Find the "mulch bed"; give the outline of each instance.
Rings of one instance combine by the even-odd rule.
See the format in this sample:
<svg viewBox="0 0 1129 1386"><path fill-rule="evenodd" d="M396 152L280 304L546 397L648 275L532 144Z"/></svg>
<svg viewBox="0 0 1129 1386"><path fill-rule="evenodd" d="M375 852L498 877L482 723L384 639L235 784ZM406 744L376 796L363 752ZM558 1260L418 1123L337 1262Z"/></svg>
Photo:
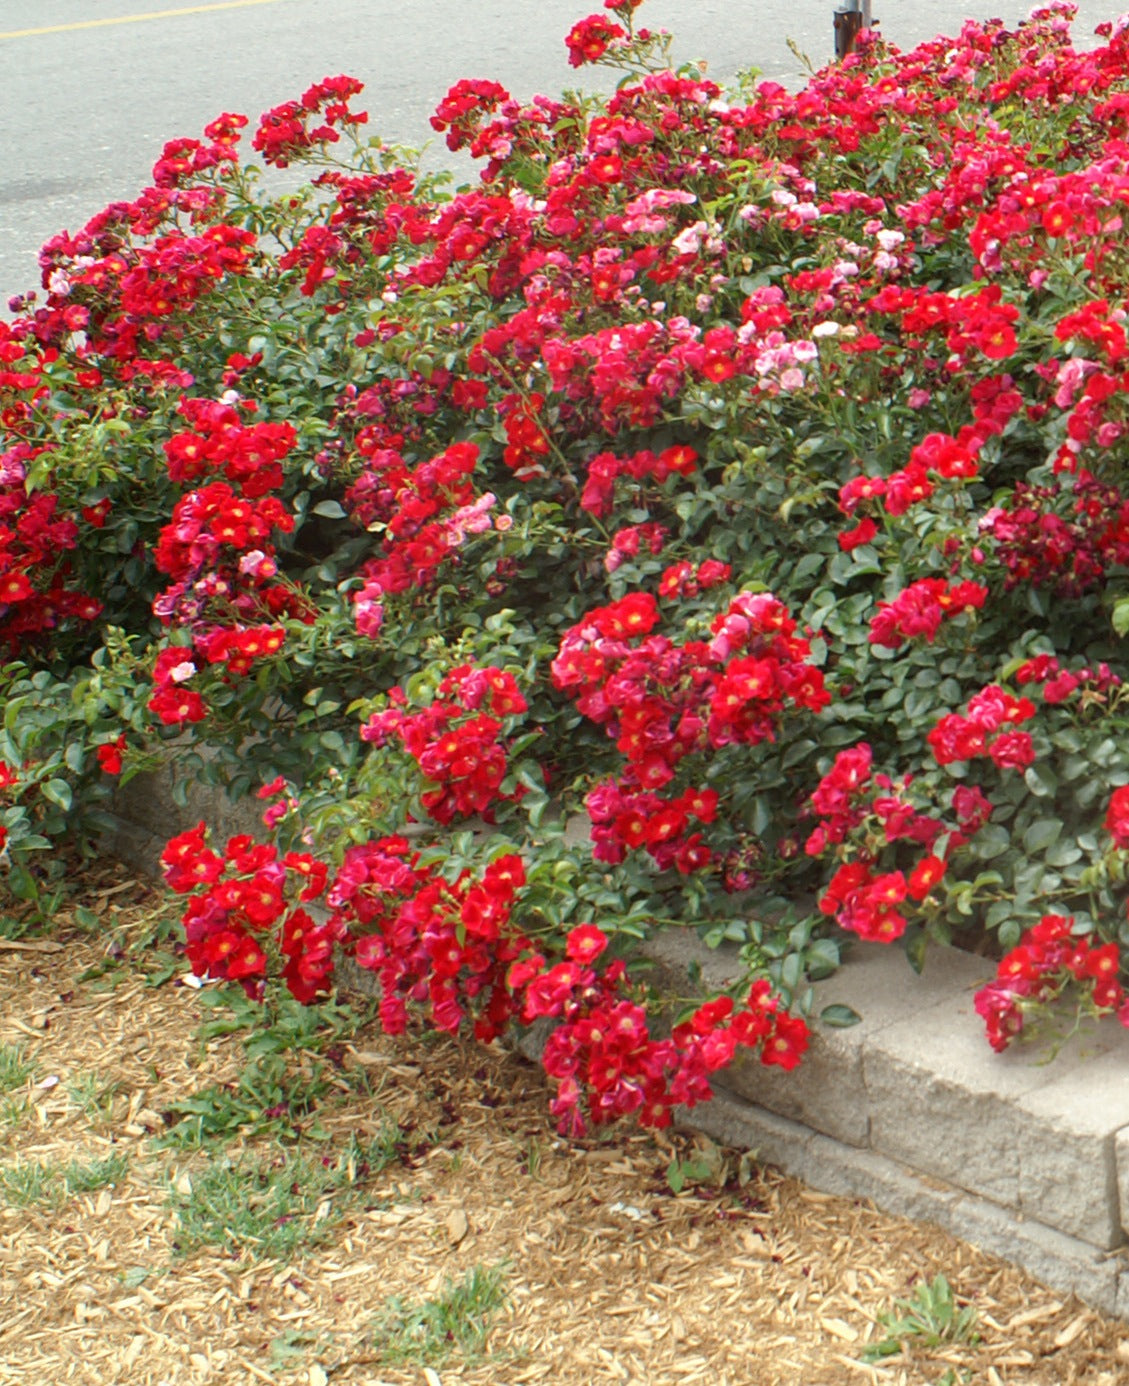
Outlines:
<svg viewBox="0 0 1129 1386"><path fill-rule="evenodd" d="M168 1383L505 1383L773 1386L948 1382L1110 1386L1129 1377L1129 1330L936 1229L881 1215L864 1203L817 1194L775 1172L755 1169L741 1182L737 1156L706 1149L724 1184L670 1191L666 1166L693 1153L689 1137L660 1142L629 1132L578 1146L561 1141L546 1114L546 1085L539 1071L508 1051L425 1037L390 1040L370 1022L336 1049L325 1069L329 1086L290 1152L315 1161L332 1157L352 1134L374 1138L393 1121L404 1131L399 1158L371 1179L323 1244L280 1262L219 1246L178 1254L178 1222L169 1200L217 1158L286 1159L287 1133L237 1136L223 1148L158 1148L172 1105L215 1083L234 1083L246 1061L240 1035L200 1042L201 994L175 979L156 986L120 949L146 927L159 898L151 888L108 866L91 876L82 902L106 924L99 937L67 931L0 944L0 1044L22 1046L35 1071L0 1109L0 1174L36 1161L48 1166L128 1154L128 1173L115 1185L27 1207L0 1203L0 1383L79 1383L152 1386ZM392 1363L373 1337L374 1318L393 1295L417 1303L476 1267L503 1267L507 1297L478 1357ZM978 1342L923 1347L873 1366L859 1361L867 1342L887 1335L876 1316L939 1272L977 1312ZM325 1060L296 1053L293 1065L315 1067Z"/></svg>

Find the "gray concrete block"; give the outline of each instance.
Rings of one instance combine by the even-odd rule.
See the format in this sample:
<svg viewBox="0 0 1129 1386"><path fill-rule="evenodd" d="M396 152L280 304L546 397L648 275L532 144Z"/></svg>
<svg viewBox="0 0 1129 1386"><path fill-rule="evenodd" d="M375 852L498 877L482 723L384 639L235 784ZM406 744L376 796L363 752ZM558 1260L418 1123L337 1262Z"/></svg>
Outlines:
<svg viewBox="0 0 1129 1386"><path fill-rule="evenodd" d="M1116 1145L1119 1129L1129 1127L1129 1033L1114 1024L1100 1028L1090 1038L1090 1044L1106 1046L1106 1052L1085 1057L1075 1071L1058 1076L1057 1061L1043 1070L1048 1082L1021 1097L1017 1105L1020 1118L1015 1132L1020 1168L1019 1208L1025 1215L1108 1250L1125 1241L1120 1210Z"/></svg>
<svg viewBox="0 0 1129 1386"><path fill-rule="evenodd" d="M123 862L147 877L156 878L160 877L160 855L167 843L167 838L117 815L108 815L113 821L113 825L104 829L99 836L99 847L102 852Z"/></svg>
<svg viewBox="0 0 1129 1386"><path fill-rule="evenodd" d="M808 1149L815 1138L807 1127L780 1117L724 1092L717 1092L712 1101L690 1109L678 1108L675 1114L676 1123L683 1128L701 1132L720 1144L753 1153L758 1162L775 1166L793 1174L806 1165Z"/></svg>
<svg viewBox="0 0 1129 1386"><path fill-rule="evenodd" d="M864 1077L871 1108L871 1143L875 1149L916 1169L1008 1207L1020 1207L1020 1161L1017 1126L1034 1114L1020 1108L1021 1098L1053 1083L1079 1081L1092 1055L1075 1041L1066 1046L1050 1066L1039 1052L1019 1044L999 1056L988 1048L969 992L955 1003L951 998L881 1030L863 1048ZM1102 1053L1109 1040L1098 1041Z"/></svg>
<svg viewBox="0 0 1129 1386"><path fill-rule="evenodd" d="M862 1068L862 1036L855 1030L817 1030L800 1067L790 1073L761 1064L757 1057L739 1054L733 1063L715 1078L716 1086L789 1119L805 1123L814 1130L856 1147L868 1146L870 1135L870 1112Z"/></svg>
<svg viewBox="0 0 1129 1386"><path fill-rule="evenodd" d="M871 1201L880 1209L919 1221L933 1222L943 1226L949 1210L963 1195L949 1184L924 1177L897 1162L870 1151L856 1149L826 1137L816 1136L808 1147L804 1167L792 1172L821 1192Z"/></svg>
<svg viewBox="0 0 1129 1386"><path fill-rule="evenodd" d="M715 949L708 948L691 928L662 930L642 947L642 954L650 965L647 975L648 981L659 989L683 996L687 994L687 975L692 968L700 968L701 982L698 991L703 995L719 992L740 981L744 972L736 945L727 944Z"/></svg>
<svg viewBox="0 0 1129 1386"><path fill-rule="evenodd" d="M139 774L115 792L112 811L122 820L152 833L161 843L150 869L151 875L160 876L159 854L168 839L205 821L212 831L214 841L222 845L231 835L246 834L260 838L265 834L262 819L263 806L254 796L232 801L219 787L193 781L184 788L184 804L178 803L173 788L183 784L184 768L173 761L158 770Z"/></svg>
<svg viewBox="0 0 1129 1386"><path fill-rule="evenodd" d="M726 1145L752 1150L760 1161L777 1167L826 1193L869 1200L887 1213L937 1225L986 1252L1016 1264L1060 1293L1074 1293L1097 1309L1129 1318L1129 1274L1121 1257L1110 1256L1088 1242L963 1191L942 1180L933 1179L873 1151L860 1150L809 1132L800 1124L776 1117L732 1096L720 1093L711 1103L680 1114L680 1123Z"/></svg>
<svg viewBox="0 0 1129 1386"><path fill-rule="evenodd" d="M1057 1292L1077 1294L1085 1303L1109 1315L1116 1312L1124 1263L1118 1255L1109 1255L1083 1240L1015 1214L1013 1209L999 1207L987 1200L967 1196L956 1200L940 1225L986 1252L1019 1266Z"/></svg>
<svg viewBox="0 0 1129 1386"><path fill-rule="evenodd" d="M933 950L923 974L914 973L900 949L871 945L857 948L840 971L814 988L814 1033L809 1051L799 1069L789 1075L747 1062L734 1068L734 1087L744 1095L794 1119L806 1122L822 1133L860 1147L870 1144L873 1104L867 1085L862 1055L873 1038L898 1021L917 1015L927 1007L956 1003L982 976L983 963L953 950ZM843 1030L818 1025L820 1010L833 1003L849 1005L861 1018L859 1024Z"/></svg>
<svg viewBox="0 0 1129 1386"><path fill-rule="evenodd" d="M745 1099L849 1144L865 1147L870 1141L871 1105L864 1077L862 1055L868 1038L897 1021L917 1014L923 1007L957 1000L986 977L984 962L952 949L933 949L923 975L914 973L900 949L863 944L853 950L843 969L814 987L812 1043L800 1067L790 1073L764 1066L754 1057L740 1056L720 1077L720 1086ZM705 988L723 989L742 975L736 948L707 949L691 931L667 931L647 945L647 954L657 965L656 983L676 992L684 991L687 969L694 964L700 969ZM861 1016L860 1024L843 1030L819 1025L817 1017L824 1007L834 1003L847 1004Z"/></svg>
<svg viewBox="0 0 1129 1386"><path fill-rule="evenodd" d="M1123 1269L1119 1277L1115 1303L1113 1312L1120 1320L1129 1321L1129 1270Z"/></svg>
<svg viewBox="0 0 1129 1386"><path fill-rule="evenodd" d="M1129 1236L1129 1126L1117 1132L1114 1140L1115 1160L1121 1226L1124 1232Z"/></svg>

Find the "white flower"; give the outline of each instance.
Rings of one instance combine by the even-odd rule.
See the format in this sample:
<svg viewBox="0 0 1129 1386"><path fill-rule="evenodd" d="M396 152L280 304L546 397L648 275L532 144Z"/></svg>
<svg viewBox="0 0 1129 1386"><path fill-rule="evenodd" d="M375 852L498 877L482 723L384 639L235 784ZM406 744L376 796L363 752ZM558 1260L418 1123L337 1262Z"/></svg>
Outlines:
<svg viewBox="0 0 1129 1386"><path fill-rule="evenodd" d="M673 241L673 248L680 254L696 254L700 248L702 235L707 229L705 221L699 221L684 229Z"/></svg>

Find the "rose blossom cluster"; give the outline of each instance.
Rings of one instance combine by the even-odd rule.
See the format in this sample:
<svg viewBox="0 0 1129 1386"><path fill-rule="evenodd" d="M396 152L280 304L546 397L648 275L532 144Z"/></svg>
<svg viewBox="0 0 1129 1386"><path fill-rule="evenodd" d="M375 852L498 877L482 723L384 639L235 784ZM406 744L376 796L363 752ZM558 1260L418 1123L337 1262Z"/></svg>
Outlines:
<svg viewBox="0 0 1129 1386"><path fill-rule="evenodd" d="M421 803L432 820L445 825L475 814L489 814L493 803L518 796L502 792L501 787L509 766L501 738L505 720L525 713L528 705L512 674L495 667L464 665L452 670L439 684L433 703L416 711L409 711L407 697L398 686L389 692L390 707L371 716L361 730L361 739L378 747L394 736L413 758L430 786L421 794Z"/></svg>
<svg viewBox="0 0 1129 1386"><path fill-rule="evenodd" d="M547 1073L557 1081L557 1093L550 1106L564 1134L583 1135L587 1119L600 1124L633 1116L643 1126L660 1128L670 1125L676 1105L691 1107L712 1097L711 1075L732 1061L740 1047L758 1052L763 1065L795 1069L808 1045L809 1031L804 1019L781 1010L765 979L754 983L740 1008L729 995L705 1003L662 1040L650 1036L646 1008L624 993L625 972L621 961L615 959L601 976L589 965L607 944L604 934L590 925L570 933L565 959L526 984L522 1020L551 1017L558 1020L547 1041L541 1062Z"/></svg>
<svg viewBox="0 0 1129 1386"><path fill-rule="evenodd" d="M510 517L490 518L496 497L490 492L478 495L471 480L480 454L475 443L452 443L443 452L413 468L408 466L399 452L380 448L367 458L362 476L347 489L346 504L354 517L368 529L382 533L380 556L366 560L359 571L362 583L353 596L355 619L359 633L375 639L383 623L385 597L428 590L443 563L456 560L467 535L504 527Z"/></svg>
<svg viewBox="0 0 1129 1386"><path fill-rule="evenodd" d="M682 761L693 754L732 745L752 746L775 737L780 719L790 710L818 711L830 701L820 671L807 662L811 645L796 633L796 622L771 594L740 592L711 623L712 640L680 643L653 632L661 616L651 593L635 592L592 612L565 633L551 670L554 685L571 696L582 713L604 728L628 763L622 775L590 792L586 801L598 860L622 862L627 852L644 846L662 869L674 866L685 874L708 865L713 855L692 825L712 822L719 802L716 791L691 786L679 794L659 793L675 779ZM667 587L677 590L680 573Z"/></svg>
<svg viewBox="0 0 1129 1386"><path fill-rule="evenodd" d="M1072 478L1068 492L1057 481L1042 487L1019 482L1005 504L989 509L980 522L981 532L994 543L996 555L1007 571L1006 585L1010 588L1021 584L1049 588L1061 597L1077 597L1105 583L1108 569L1129 563L1129 502L1115 486L1100 482L1091 474L1083 471Z"/></svg>
<svg viewBox="0 0 1129 1386"><path fill-rule="evenodd" d="M926 578L913 583L890 602L879 602L877 615L872 619L868 638L871 643L897 650L906 640L921 636L929 643L933 643L944 620L982 609L990 591L986 586L969 581L949 584L943 579Z"/></svg>
<svg viewBox="0 0 1129 1386"><path fill-rule="evenodd" d="M926 901L944 877L947 858L982 826L992 808L978 791L959 786L953 797L954 825L920 812L910 799L911 779L907 775L899 785L887 775L873 772L871 746L861 743L838 753L832 766L811 795L807 811L819 820L805 841L805 854L816 858L833 850L841 862L819 901L819 909L845 929L871 941L890 942L902 936L908 924L907 910ZM881 860L899 842L917 849L911 868L882 869ZM933 849L943 834L947 838L945 857L938 856Z"/></svg>
<svg viewBox="0 0 1129 1386"><path fill-rule="evenodd" d="M579 122L580 110L574 102L556 100L537 94L527 107L514 100L506 89L496 82L462 78L450 89L429 121L433 129L444 134L448 149L455 151L466 148L474 159L487 159L486 178L492 178L506 161L515 157L550 160L559 154L562 139L567 137L570 121Z"/></svg>
<svg viewBox="0 0 1129 1386"><path fill-rule="evenodd" d="M253 148L260 152L265 163L285 169L292 159L305 153L315 145L335 143L340 139L340 130L368 122L367 113L350 111L348 101L363 90L363 83L352 77L340 75L326 78L310 87L298 101L287 102L264 113L252 141ZM311 118L321 122L311 127Z"/></svg>
<svg viewBox="0 0 1129 1386"><path fill-rule="evenodd" d="M253 232L217 221L192 235L172 230L148 243L132 242L129 231L140 235L174 218L177 208L193 200L192 192L156 191L132 204L118 204L97 216L76 237L61 233L47 242L40 256L46 277L55 285L53 308L46 309L40 329L46 336L64 339L79 331L87 336L87 352L124 381L149 376L187 389L193 376L160 358L152 359L146 355L166 334L179 335L178 320L229 277L248 274L257 240ZM201 189L205 204L198 210L201 220L213 220L223 198Z"/></svg>
<svg viewBox="0 0 1129 1386"><path fill-rule="evenodd" d="M257 499L284 487L283 462L297 444L297 433L291 423L244 422L244 413L252 417L258 408L252 401L223 399L213 400L184 396L177 408L189 425L189 430L173 434L163 445L169 478L179 484L192 485L208 476L220 474L247 499Z"/></svg>
<svg viewBox="0 0 1129 1386"><path fill-rule="evenodd" d="M647 1012L618 958L599 973L595 965L608 946L608 935L591 923L569 929L560 961L554 962L519 928L514 911L527 879L523 859L512 853L495 857L478 876L467 870L449 882L401 837L389 836L349 848L332 881L324 862L239 836L229 839L222 854L210 848L207 827L202 823L169 841L161 859L170 888L189 897L183 916L189 961L198 977L236 982L251 996L260 996L269 977L279 974L292 995L306 1004L326 993L338 946L354 952L359 965L376 973L381 985L380 1020L387 1034L403 1033L414 1010L436 1028L453 1034L469 1019L479 1040L490 1042L515 1021L556 1020L543 1063L559 1089L551 1107L563 1131L580 1135L586 1126L633 1115L643 1126L668 1126L674 1106L708 1100L711 1074L730 1061L739 1045L759 1052L762 1063L792 1069L809 1043L806 1022L784 1010L764 980L754 984L741 1008L726 996L707 1002L663 1040L651 1036ZM319 924L304 907L324 898L330 914Z"/></svg>
<svg viewBox="0 0 1129 1386"><path fill-rule="evenodd" d="M1073 671L1064 667L1056 657L1042 653L1026 661L1016 669L1013 678L1017 685L1037 688L1045 704L1053 706L1069 702L1077 693L1079 702L1086 706L1105 706L1111 693L1123 686L1123 680L1111 670L1106 662L1100 662L1095 669L1085 665Z"/></svg>
<svg viewBox="0 0 1129 1386"><path fill-rule="evenodd" d="M222 855L208 846L208 831L204 822L170 840L160 857L168 886L179 894L190 895L183 917L188 957L196 976L238 982L250 997L261 997L268 977L280 974L291 995L307 1005L327 992L333 969L333 950L344 937L334 921L318 924L302 906L321 897L328 876L328 867L308 854L290 853L280 856L276 848L242 835L229 838Z"/></svg>
<svg viewBox="0 0 1129 1386"><path fill-rule="evenodd" d="M556 1020L542 1062L559 1087L551 1106L562 1131L580 1135L586 1127L632 1115L645 1126L667 1126L674 1106L706 1100L710 1094L709 1076L732 1058L738 1044L759 1050L762 1063L788 1068L797 1065L809 1041L806 1023L783 1010L765 982L755 983L742 1009L726 997L705 1004L665 1040L651 1036L648 1015L618 958L599 972L595 965L608 946L608 935L591 923L569 929L560 960L555 962L521 930L514 913L527 878L523 861L516 853L496 857L479 876L464 870L453 883L423 863L404 838L392 836L349 849L327 895L334 928L354 939L358 964L377 973L381 986L380 1022L390 1034L404 1031L412 1009L422 1011L436 1028L454 1033L469 1019L479 1040L493 1040L514 1021Z"/></svg>
<svg viewBox="0 0 1129 1386"><path fill-rule="evenodd" d="M979 476L979 454L986 440L999 435L1023 405L1023 397L1015 388L1011 375L983 376L970 390L974 421L961 427L956 434L931 432L912 448L905 466L885 476L862 474L851 477L839 490L839 506L844 515L855 518L856 525L840 534L839 545L846 552L873 541L880 531L871 511L898 518L935 493L938 479L960 485ZM889 297L878 296L870 301L870 308L881 302L886 312L895 312ZM928 403L929 391L924 391L921 403Z"/></svg>
<svg viewBox="0 0 1129 1386"><path fill-rule="evenodd" d="M1036 715L1036 707L1029 699L1012 695L994 683L985 687L968 700L965 713L945 714L930 731L926 739L939 766L988 756L998 768L1022 769L1034 762L1035 752L1031 734L1015 729Z"/></svg>
<svg viewBox="0 0 1129 1386"><path fill-rule="evenodd" d="M616 481L623 476L636 486L648 480L660 486L673 476L688 477L697 470L698 453L687 445L673 445L657 454L650 450L642 450L624 457L610 452L599 453L588 461L586 478L580 501L581 507L599 519L611 514L614 505Z"/></svg>
<svg viewBox="0 0 1129 1386"><path fill-rule="evenodd" d="M1083 998L1096 1012L1117 1012L1123 1024L1129 1024L1129 1010L1125 1005L1125 993L1119 981L1121 966L1120 950L1117 942L1096 942L1092 933L1076 935L1073 918L1049 914L1025 933L1019 945L1006 954L998 965L996 979L976 993L975 1008L984 1021L987 1037L993 1049L1000 1053L1022 1032L1027 1015L1044 1011L1069 985L1077 988Z"/></svg>
<svg viewBox="0 0 1129 1386"><path fill-rule="evenodd" d="M102 613L102 603L90 594L77 590L69 583L65 555L76 547L80 535L77 520L59 512L59 498L46 490L31 494L26 483L27 468L39 451L19 442L0 456L0 642L14 654L44 639L62 623L72 620L91 622ZM95 523L101 516L97 514L87 522Z"/></svg>
<svg viewBox="0 0 1129 1386"><path fill-rule="evenodd" d="M996 978L976 994L975 1005L985 1024L988 1040L995 1051L1003 1051L1023 1030L1027 1016L1046 1013L1049 1006L1069 987L1078 991L1080 1002L1096 1013L1116 1012L1121 1023L1129 1026L1129 1007L1121 980L1121 954L1117 942L1103 942L1092 932L1076 932L1074 918L1049 913L998 963ZM1112 793L1104 822L1116 851L1129 851L1129 786L1123 786ZM1031 682L1038 676L1061 678L1056 661L1042 656L1039 662L1031 661Z"/></svg>
<svg viewBox="0 0 1129 1386"><path fill-rule="evenodd" d="M174 508L171 523L163 528L154 556L155 566L174 580L154 602L154 613L165 623L190 634L190 645L170 644L159 652L154 672L155 690L147 705L166 726L202 720L207 708L201 695L182 686L205 665L223 664L233 673L245 673L256 659L279 653L285 638L284 628L274 623L282 616L311 619L307 604L293 588L277 579L278 569L270 537L276 529L287 534L293 527L293 516L275 496L246 499L225 482L215 482L182 496Z"/></svg>
<svg viewBox="0 0 1129 1386"><path fill-rule="evenodd" d="M566 37L570 66L577 67L597 62L607 54L609 48L618 43L622 43L627 37L626 31L605 16L591 15L577 22Z"/></svg>

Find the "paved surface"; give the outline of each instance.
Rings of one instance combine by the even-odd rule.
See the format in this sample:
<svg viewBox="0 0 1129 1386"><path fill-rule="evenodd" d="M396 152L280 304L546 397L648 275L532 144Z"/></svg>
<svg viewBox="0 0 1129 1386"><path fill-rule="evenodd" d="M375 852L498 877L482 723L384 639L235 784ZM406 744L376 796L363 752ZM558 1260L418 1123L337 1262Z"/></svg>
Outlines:
<svg viewBox="0 0 1129 1386"><path fill-rule="evenodd" d="M12 294L37 284L36 249L59 228L75 229L108 201L132 196L143 183L165 139L198 133L222 109L252 115L298 94L312 81L343 70L364 79L373 128L390 141L421 145L431 136L427 116L459 76L494 77L519 96L560 91L579 77L568 65L562 36L578 16L600 9L599 0L257 0L98 0L4 0L0 5L0 129L0 312ZM819 65L831 55L833 0L651 0L640 16L652 27L667 27L677 35L679 60L708 55L713 73L724 80L742 67L757 66L767 77L795 83L802 68L787 47L790 38ZM990 10L1015 23L1029 11L1025 0L875 0L874 11L888 37L904 48ZM1076 33L1083 35L1118 9L1118 0L1082 0ZM600 74L584 73L583 83L594 86Z"/></svg>

